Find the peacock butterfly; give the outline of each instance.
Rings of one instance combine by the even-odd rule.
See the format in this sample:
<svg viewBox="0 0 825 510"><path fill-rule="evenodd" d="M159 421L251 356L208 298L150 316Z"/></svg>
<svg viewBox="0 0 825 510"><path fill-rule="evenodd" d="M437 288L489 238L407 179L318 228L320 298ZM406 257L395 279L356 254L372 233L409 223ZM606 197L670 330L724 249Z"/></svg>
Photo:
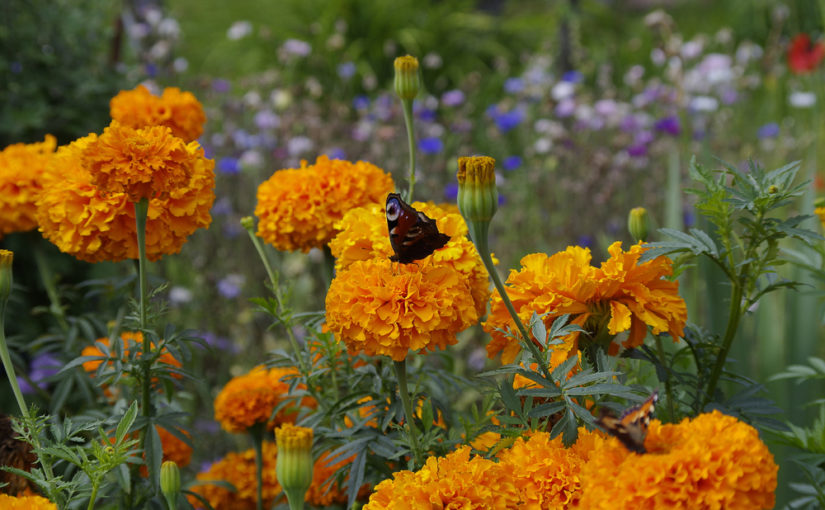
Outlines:
<svg viewBox="0 0 825 510"><path fill-rule="evenodd" d="M654 392L643 404L626 409L619 419L602 408L600 417L596 421L606 432L617 438L630 450L637 453L646 453L644 442L651 416L655 408L655 404L658 399L658 393Z"/></svg>
<svg viewBox="0 0 825 510"><path fill-rule="evenodd" d="M396 255L389 257L391 261L408 264L426 257L449 242L450 236L439 232L435 221L403 201L400 195L396 193L390 193L387 198L385 209L391 245Z"/></svg>

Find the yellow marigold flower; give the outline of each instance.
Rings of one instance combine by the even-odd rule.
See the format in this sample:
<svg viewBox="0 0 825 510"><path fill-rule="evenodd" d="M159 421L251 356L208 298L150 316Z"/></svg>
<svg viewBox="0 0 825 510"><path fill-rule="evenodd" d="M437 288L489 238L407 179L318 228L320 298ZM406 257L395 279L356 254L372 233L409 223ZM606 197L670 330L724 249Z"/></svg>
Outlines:
<svg viewBox="0 0 825 510"><path fill-rule="evenodd" d="M125 193L133 203L142 199L165 198L177 189L188 188L197 160L200 156L195 152L198 147L197 142L192 142L188 145L181 139L173 135L170 128L163 126L152 126L136 129L113 121L96 140L90 142L81 155L81 163L90 172L92 184L97 187L104 193Z"/></svg>
<svg viewBox="0 0 825 510"><path fill-rule="evenodd" d="M197 479L204 482L213 481L224 481L233 485L236 490L234 492L224 486L208 484L192 486L191 490L199 494L207 500L214 510L252 510L256 508L257 489L255 459L254 448L238 453L229 453L222 459L212 464L208 470L197 475ZM262 454L263 466L263 481L262 488L264 504L264 508L271 508L275 502L283 497L282 491L276 475L277 448L274 442L264 441ZM200 501L189 495L189 502L196 508L204 508Z"/></svg>
<svg viewBox="0 0 825 510"><path fill-rule="evenodd" d="M203 132L203 128L206 118L202 105L190 92L182 91L176 87L165 88L161 96L153 95L144 85L138 85L135 89L119 92L110 102L110 114L112 119L124 125L136 128L159 125L169 127L174 135L188 142L196 140Z"/></svg>
<svg viewBox="0 0 825 510"><path fill-rule="evenodd" d="M28 144L21 143L8 146L0 152L0 240L5 234L31 230L37 227L36 210L36 201L42 189L42 175L56 148L56 137L47 134L43 142Z"/></svg>
<svg viewBox="0 0 825 510"><path fill-rule="evenodd" d="M385 480L378 485L363 510L435 508L471 510L516 508L519 502L519 494L511 473L501 464L476 456L470 458L470 447L465 446L441 458L430 457L418 472L402 471L393 474L393 479Z"/></svg>
<svg viewBox="0 0 825 510"><path fill-rule="evenodd" d="M300 169L286 169L277 171L258 187L255 214L259 219L257 235L280 250L287 251L301 250L306 252L313 248L323 248L339 231L336 225L350 209L376 203L383 203L387 194L395 188L390 175L370 163L359 161L355 163L319 156L314 165L308 165L304 160Z"/></svg>
<svg viewBox="0 0 825 510"><path fill-rule="evenodd" d="M632 453L615 438L610 438L590 459L582 470L582 492L581 507L596 509L631 508L716 509L773 509L778 468L769 450L760 439L757 430L733 417L714 411L676 424L662 424L657 419L651 422L645 442L647 454Z"/></svg>
<svg viewBox="0 0 825 510"><path fill-rule="evenodd" d="M404 361L409 350L424 351L442 349L457 342L456 334L475 323L479 318L472 298L461 273L448 266L407 264L397 265L386 259L372 259L353 263L334 277L326 297L326 325L347 348L351 355L361 352L371 355L386 355L397 361Z"/></svg>
<svg viewBox="0 0 825 510"><path fill-rule="evenodd" d="M215 419L220 422L223 429L232 433L243 432L258 423L268 422L267 427L271 429L280 424L294 421L299 409L293 405L287 406L280 409L273 420L269 421L274 409L289 397L289 379L298 373L295 368L277 368L267 369L263 366L257 366L247 374L231 379L220 392L214 401ZM314 408L316 404L313 399L307 397L301 400L301 406ZM305 389L304 385L299 385L298 389Z"/></svg>
<svg viewBox="0 0 825 510"><path fill-rule="evenodd" d="M11 496L6 494L0 493L0 507L4 510L57 510L57 506L46 498L36 495L18 496L20 497Z"/></svg>
<svg viewBox="0 0 825 510"><path fill-rule="evenodd" d="M62 251L88 262L118 261L138 258L134 206L125 193L104 193L92 184L92 176L82 162L82 154L98 137L93 134L58 149L43 176L43 189L37 203L37 219L41 233ZM188 186L174 190L165 198L150 199L146 230L147 257L154 262L166 254L178 253L187 239L196 229L208 227L211 222L210 210L214 199L214 161L205 158L202 150L195 144L188 144L186 149L194 159L193 171Z"/></svg>
<svg viewBox="0 0 825 510"><path fill-rule="evenodd" d="M140 351L143 341L143 334L140 332L122 332L121 337L123 341L123 355L124 359L128 358L130 350L136 348ZM97 345L98 343L108 347L110 338L104 337L96 340L95 344L84 347L81 352L81 356L106 356ZM179 368L182 366L180 361L164 348L164 351L159 358L157 362L164 363ZM89 374L94 374L100 365L105 360L100 359L83 362L83 367ZM182 378L182 374L174 373L171 376L178 379ZM115 357L115 353L110 351L109 355L110 359ZM107 365L111 365L113 361L107 361ZM152 350L155 348L155 344L151 343Z"/></svg>
<svg viewBox="0 0 825 510"><path fill-rule="evenodd" d="M591 451L588 447L595 441L605 442L600 432L588 432L583 428L579 428L579 441L583 444L578 448L565 448L560 436L551 440L549 432L531 432L528 438L518 438L511 447L500 451L497 455L502 465L510 472L521 498L521 508L554 510L558 509L577 508L581 493L581 482L580 473Z"/></svg>
<svg viewBox="0 0 825 510"><path fill-rule="evenodd" d="M411 206L436 221L440 232L451 237L447 244L418 263L450 266L460 272L468 284L469 290L473 298L478 316L482 317L485 313L490 294L490 287L487 273L473 243L467 238L468 228L456 206L448 204L436 205L431 202L414 202ZM350 210L336 226L340 232L329 242L329 247L336 260L335 268L338 273L355 261L376 258L387 258L393 254L387 229L387 223L383 205L375 204Z"/></svg>
<svg viewBox="0 0 825 510"><path fill-rule="evenodd" d="M686 305L678 293L678 282L663 279L672 273L672 262L665 256L641 264L637 261L646 248L635 244L626 252L621 249L621 242L616 242L607 249L612 256L598 268L590 265L591 255L588 248L573 247L551 256L543 254L530 254L521 259L522 268L518 271L512 271L506 282L508 293L521 320L528 324L533 311L539 314L550 312L544 319L548 329L557 316L564 314L574 314L572 322L595 334L598 323L607 322L607 331L611 336L629 330L629 335L622 345L628 349L642 344L649 324L655 335L666 331L675 339L681 337L687 317ZM483 327L492 336L486 350L491 358L500 353L504 363L511 363L522 349L516 339L505 335L499 329L516 329L497 291L491 300L491 312ZM556 366L578 351L578 335L574 334L565 339L564 344L555 346L550 365ZM611 343L609 352L616 355L619 347L617 343Z"/></svg>

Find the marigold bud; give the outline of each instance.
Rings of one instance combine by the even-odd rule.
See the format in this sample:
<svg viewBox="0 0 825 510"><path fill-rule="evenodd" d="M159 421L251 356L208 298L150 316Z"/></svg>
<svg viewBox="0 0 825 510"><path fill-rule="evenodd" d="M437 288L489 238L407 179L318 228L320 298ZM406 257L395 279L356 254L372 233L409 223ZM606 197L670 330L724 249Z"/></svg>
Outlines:
<svg viewBox="0 0 825 510"><path fill-rule="evenodd" d="M242 227L246 230L253 230L255 226L254 222L254 218L251 216L245 216L240 219L240 223Z"/></svg>
<svg viewBox="0 0 825 510"><path fill-rule="evenodd" d="M492 157L478 156L471 157L461 157L458 161L459 168L457 176L459 186L457 199L459 210L467 222L490 222L497 209L498 203L498 194L495 177L495 161Z"/></svg>
<svg viewBox="0 0 825 510"><path fill-rule="evenodd" d="M12 272L13 252L8 250L0 249L0 315L5 311L5 307L11 292L13 279Z"/></svg>
<svg viewBox="0 0 825 510"><path fill-rule="evenodd" d="M311 452L313 439L313 429L297 426L290 423L285 423L275 431L278 452L277 457L276 472L278 480L290 503L291 508L300 507L312 482L313 474L313 461Z"/></svg>
<svg viewBox="0 0 825 510"><path fill-rule="evenodd" d="M170 509L176 508L176 502L181 489L181 480L179 466L173 461L164 461L161 467L160 474L160 484L161 490L168 504Z"/></svg>
<svg viewBox="0 0 825 510"><path fill-rule="evenodd" d="M628 218L628 230L635 241L647 241L650 225L650 220L646 209L642 207L631 208Z"/></svg>
<svg viewBox="0 0 825 510"><path fill-rule="evenodd" d="M418 61L414 56L406 55L395 59L394 64L395 71L394 86L396 94L403 100L411 100L415 98L420 88L419 65Z"/></svg>

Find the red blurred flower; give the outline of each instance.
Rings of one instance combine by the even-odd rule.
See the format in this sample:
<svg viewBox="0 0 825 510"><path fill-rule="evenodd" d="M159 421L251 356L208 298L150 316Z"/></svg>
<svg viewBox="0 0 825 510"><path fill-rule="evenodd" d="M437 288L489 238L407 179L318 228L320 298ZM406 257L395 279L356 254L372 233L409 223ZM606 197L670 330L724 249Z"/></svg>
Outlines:
<svg viewBox="0 0 825 510"><path fill-rule="evenodd" d="M825 43L819 42L812 44L810 38L807 34L798 34L792 41L788 51L788 65L792 72L796 74L805 74L814 70L825 56Z"/></svg>

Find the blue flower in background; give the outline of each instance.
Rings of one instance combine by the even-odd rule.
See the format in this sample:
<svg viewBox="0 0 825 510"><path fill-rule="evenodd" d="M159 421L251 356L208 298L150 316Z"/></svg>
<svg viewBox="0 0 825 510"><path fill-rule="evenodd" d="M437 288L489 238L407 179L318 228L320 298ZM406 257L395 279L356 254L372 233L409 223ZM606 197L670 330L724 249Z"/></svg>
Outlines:
<svg viewBox="0 0 825 510"><path fill-rule="evenodd" d="M506 201L506 197L502 194L500 193L498 194L498 198L497 200L498 206L501 206L505 204L507 200Z"/></svg>
<svg viewBox="0 0 825 510"><path fill-rule="evenodd" d="M514 155L508 157L503 160L502 164L503 170L511 171L516 169L521 166L522 162L522 158L518 155Z"/></svg>
<svg viewBox="0 0 825 510"><path fill-rule="evenodd" d="M43 389L48 385L44 381L48 378L56 374L62 368L63 364L57 357L47 352L35 355L30 364L30 368L28 373L31 380L38 388ZM24 379L18 376L17 379L22 393L27 394L35 393L36 389L32 386Z"/></svg>
<svg viewBox="0 0 825 510"><path fill-rule="evenodd" d="M446 200L450 201L454 201L457 199L458 189L458 183L452 182L447 184L444 190L444 195Z"/></svg>
<svg viewBox="0 0 825 510"><path fill-rule="evenodd" d="M353 107L357 110L364 110L368 108L370 104L370 99L365 95L357 95L353 100Z"/></svg>
<svg viewBox="0 0 825 510"><path fill-rule="evenodd" d="M231 299L238 297L240 295L242 286L245 282L245 277L241 274L230 274L218 281L217 286L218 291L224 298Z"/></svg>
<svg viewBox="0 0 825 510"><path fill-rule="evenodd" d="M145 71L147 76L151 78L154 78L157 74L158 70L156 65L151 63L147 63L145 67Z"/></svg>
<svg viewBox="0 0 825 510"><path fill-rule="evenodd" d="M664 117L658 120L654 125L655 129L661 132L669 134L674 136L678 136L681 132L681 128L680 123L678 117L674 115L669 115L671 116Z"/></svg>
<svg viewBox="0 0 825 510"><path fill-rule="evenodd" d="M425 122L434 122L436 119L436 112L433 110L425 107L421 107L416 110L415 115L421 120Z"/></svg>
<svg viewBox="0 0 825 510"><path fill-rule="evenodd" d="M576 242L576 245L583 247L589 248L593 248L594 244L594 240L592 236L586 234L582 234L584 235L579 236Z"/></svg>
<svg viewBox="0 0 825 510"><path fill-rule="evenodd" d="M327 152L327 156L331 159L335 159L344 160L346 159L346 153L342 148L338 147L334 147Z"/></svg>
<svg viewBox="0 0 825 510"><path fill-rule="evenodd" d="M524 88L524 83L522 79L517 77L513 77L506 80L504 84L504 91L509 94L516 94L521 92Z"/></svg>
<svg viewBox="0 0 825 510"><path fill-rule="evenodd" d="M646 156L648 151L647 149L647 145L643 143L635 143L626 149L629 156L634 157L642 157Z"/></svg>
<svg viewBox="0 0 825 510"><path fill-rule="evenodd" d="M444 145L440 138L434 137L429 137L419 140L418 147L420 151L424 154L435 154L439 153L444 149Z"/></svg>
<svg viewBox="0 0 825 510"><path fill-rule="evenodd" d="M524 113L518 108L505 112L501 112L496 105L493 106L495 107L488 108L488 115L492 116L499 130L503 132L507 132L518 126L524 119Z"/></svg>
<svg viewBox="0 0 825 510"><path fill-rule="evenodd" d="M345 62L338 65L337 72L340 78L347 80L354 76L356 72L356 68L355 63L351 62Z"/></svg>
<svg viewBox="0 0 825 510"><path fill-rule="evenodd" d="M694 226L695 222L695 216L694 212L692 208L688 208L686 207L683 211L683 220L685 228L690 228Z"/></svg>
<svg viewBox="0 0 825 510"><path fill-rule="evenodd" d="M230 199L227 197L221 197L216 200L213 205L210 213L214 216L222 216L231 214L233 211L232 205Z"/></svg>
<svg viewBox="0 0 825 510"><path fill-rule="evenodd" d="M780 131L779 125L774 122L763 125L759 128L757 132L757 136L761 139L768 138L773 138L778 136Z"/></svg>
<svg viewBox="0 0 825 510"><path fill-rule="evenodd" d="M442 96L441 101L444 106L451 107L457 106L463 103L465 99L464 93L461 90L456 89L445 92Z"/></svg>
<svg viewBox="0 0 825 510"><path fill-rule="evenodd" d="M10 71L15 74L19 74L22 70L23 68L22 63L18 61L15 61L10 63Z"/></svg>
<svg viewBox="0 0 825 510"><path fill-rule="evenodd" d="M220 158L217 164L218 171L223 174L228 175L236 175L240 173L241 168L238 159L233 157Z"/></svg>
<svg viewBox="0 0 825 510"><path fill-rule="evenodd" d="M569 83L580 83L583 79L583 74L576 70L572 70L566 72L562 75L561 80Z"/></svg>
<svg viewBox="0 0 825 510"><path fill-rule="evenodd" d="M229 91L231 85L229 81L221 78L217 78L212 81L212 88L214 92L221 93L225 93Z"/></svg>

